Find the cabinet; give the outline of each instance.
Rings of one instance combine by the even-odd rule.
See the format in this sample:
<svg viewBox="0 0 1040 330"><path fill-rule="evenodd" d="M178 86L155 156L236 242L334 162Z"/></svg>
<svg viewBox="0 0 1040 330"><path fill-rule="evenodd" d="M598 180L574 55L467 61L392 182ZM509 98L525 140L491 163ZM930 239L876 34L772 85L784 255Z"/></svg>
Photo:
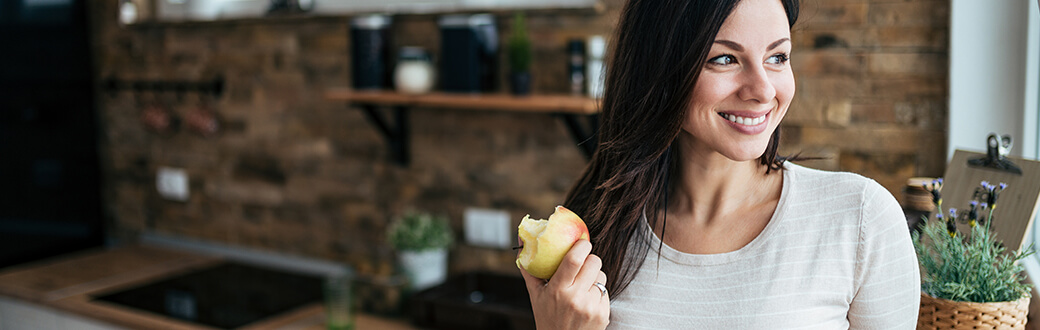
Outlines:
<svg viewBox="0 0 1040 330"><path fill-rule="evenodd" d="M17 300L4 297L0 297L0 329L70 329L93 330L117 330L122 328L84 318Z"/></svg>

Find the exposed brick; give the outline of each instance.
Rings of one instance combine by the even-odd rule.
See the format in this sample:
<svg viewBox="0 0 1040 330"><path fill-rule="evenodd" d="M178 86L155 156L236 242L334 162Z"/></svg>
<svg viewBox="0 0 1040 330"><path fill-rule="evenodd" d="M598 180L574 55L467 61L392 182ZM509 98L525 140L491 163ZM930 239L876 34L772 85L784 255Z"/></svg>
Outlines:
<svg viewBox="0 0 1040 330"><path fill-rule="evenodd" d="M294 55L298 53L299 47L299 42L295 33L280 26L272 25L268 26L262 25L258 25L255 29L252 38L251 43L247 48L253 51L271 54L283 54Z"/></svg>
<svg viewBox="0 0 1040 330"><path fill-rule="evenodd" d="M799 17L799 21L803 21L808 24L819 25L859 25L863 24L867 21L869 5L865 3L816 2L808 2L803 2L803 6Z"/></svg>
<svg viewBox="0 0 1040 330"><path fill-rule="evenodd" d="M327 53L347 55L348 43L347 31L344 27L343 29L338 29L340 33L320 33L300 35L298 40L301 53L307 53L312 54L314 53L323 54Z"/></svg>
<svg viewBox="0 0 1040 330"><path fill-rule="evenodd" d="M855 102L851 105L850 111L851 113L851 121L857 123L874 123L889 124L896 123L896 118L894 108L892 104L877 100L869 99Z"/></svg>
<svg viewBox="0 0 1040 330"><path fill-rule="evenodd" d="M458 234L466 206L499 208L510 213L513 227L524 213L546 215L562 198L587 164L561 121L554 116L441 109L411 110L411 165L402 168L391 162L385 140L359 110L322 99L323 89L351 84L349 18L157 25L145 27L119 27L111 17L116 11L116 1L101 1L92 5L98 75L137 79L180 80L224 76L226 89L220 99L204 101L219 114L226 129L208 139L180 129L166 135L151 133L139 122L140 102L150 96L126 94L99 97L107 217L112 220L112 234L128 241L140 232L152 230L249 247L347 262L363 273L388 275L394 272L395 255L384 240L387 222L405 209L414 208L448 215ZM798 92L784 123L781 154L824 157L800 163L829 170L850 170L876 179L894 192L910 175L939 175L944 167L949 1L861 0L805 1L801 18L793 33L793 60ZM529 34L534 37L534 91L540 93L567 93L565 45L569 39L611 34L625 0L604 0L600 12L540 11L529 13ZM395 17L392 53L403 45L425 47L437 62L441 52L436 15L400 15ZM451 271L486 270L515 274L513 251L460 246L451 253ZM176 166L189 170L192 198L186 203L162 200L154 190L154 173L157 166ZM160 95L160 101L178 117L200 102L193 96ZM509 35L511 16L498 14L502 41ZM501 90L505 91L508 68L499 66Z"/></svg>
<svg viewBox="0 0 1040 330"><path fill-rule="evenodd" d="M867 57L861 54L851 53L846 51L830 50L824 50L820 51L814 51L802 52L792 57L792 66L798 68L800 77L830 76L845 77L858 77L863 75Z"/></svg>
<svg viewBox="0 0 1040 330"><path fill-rule="evenodd" d="M934 99L926 99L901 102L897 102L894 106L894 112L897 123L916 126L922 129L935 130L943 130L947 124L946 110L947 106L946 102Z"/></svg>
<svg viewBox="0 0 1040 330"><path fill-rule="evenodd" d="M460 246L456 251L449 256L449 264L452 272L464 272L481 270L494 272L502 274L514 275L518 273L515 262L516 256L512 251L506 251L468 246Z"/></svg>
<svg viewBox="0 0 1040 330"><path fill-rule="evenodd" d="M929 26L882 26L875 28L876 32L876 46L883 48L897 47L904 49L911 49L931 52L940 51L945 51L949 46L949 30L944 28L939 28L930 24Z"/></svg>
<svg viewBox="0 0 1040 330"><path fill-rule="evenodd" d="M946 76L941 77L927 78L874 78L869 80L863 94L857 94L853 96L868 97L866 96L882 99L901 99L923 97L945 98L948 92L948 80Z"/></svg>
<svg viewBox="0 0 1040 330"><path fill-rule="evenodd" d="M884 151L898 153L910 153L918 150L915 141L918 131L914 129L891 126L871 126L861 125L856 127L844 128L802 127L802 140L805 145L812 145L833 146L845 150L857 152L879 152Z"/></svg>
<svg viewBox="0 0 1040 330"><path fill-rule="evenodd" d="M947 143L946 132L944 128L941 130L935 130L921 131L918 136L916 157L917 159L917 167L913 176L940 177L944 175L946 167L947 155L946 157Z"/></svg>
<svg viewBox="0 0 1040 330"><path fill-rule="evenodd" d="M923 0L921 1L871 3L869 13L869 24L879 26L947 26L949 21L950 1L936 0Z"/></svg>
<svg viewBox="0 0 1040 330"><path fill-rule="evenodd" d="M122 215L118 220L117 226L137 232L139 232L147 229L146 222L145 198L148 194L147 187L135 182L117 182L113 185L114 195L114 213Z"/></svg>
<svg viewBox="0 0 1040 330"><path fill-rule="evenodd" d="M902 190L906 183L906 179L915 175L915 158L913 154L884 153L875 153L843 152L840 157L841 170L859 173L876 173L871 178L886 187L892 195L901 201L903 196Z"/></svg>
<svg viewBox="0 0 1040 330"><path fill-rule="evenodd" d="M784 123L804 125L820 125L825 122L826 108L830 100L822 97L815 98L800 96L796 96L796 98L792 103L784 118Z"/></svg>
<svg viewBox="0 0 1040 330"><path fill-rule="evenodd" d="M910 77L946 77L948 68L948 57L944 54L920 53L880 53L867 55L867 62L869 72L875 76Z"/></svg>
<svg viewBox="0 0 1040 330"><path fill-rule="evenodd" d="M826 118L828 123L835 125L844 127L849 125L851 120L851 102L847 100L833 102L828 104L826 110Z"/></svg>
<svg viewBox="0 0 1040 330"><path fill-rule="evenodd" d="M798 156L806 159L791 161L800 165L818 169L836 171L841 169L839 163L839 149L830 147L808 147L795 144L782 143L778 154L788 157Z"/></svg>
<svg viewBox="0 0 1040 330"><path fill-rule="evenodd" d="M245 154L238 159L233 169L232 175L236 180L265 182L276 185L283 185L286 181L286 174L279 160L269 155L259 154Z"/></svg>
<svg viewBox="0 0 1040 330"><path fill-rule="evenodd" d="M871 47L876 44L876 33L874 29L868 29L857 26L852 27L832 26L813 26L792 30L792 41L794 46L793 57L801 56L803 52L812 50L858 48Z"/></svg>
<svg viewBox="0 0 1040 330"><path fill-rule="evenodd" d="M867 83L874 80L857 79L850 77L814 77L810 76L802 77L796 75L797 90L796 97L810 99L829 98L837 96L848 97L857 96L867 94L865 90Z"/></svg>
<svg viewBox="0 0 1040 330"><path fill-rule="evenodd" d="M801 126L789 122L785 120L778 128L781 132L781 148L793 145L797 146L801 145L802 141Z"/></svg>
<svg viewBox="0 0 1040 330"><path fill-rule="evenodd" d="M206 182L204 186L204 192L206 196L227 202L255 203L262 205L277 205L283 202L285 198L283 190L279 186L267 183L253 181L249 182L238 182L227 180L222 181Z"/></svg>
<svg viewBox="0 0 1040 330"><path fill-rule="evenodd" d="M199 35L193 31L187 30L167 30L165 34L163 51L168 54L194 54L214 51L216 43L214 39L204 37Z"/></svg>

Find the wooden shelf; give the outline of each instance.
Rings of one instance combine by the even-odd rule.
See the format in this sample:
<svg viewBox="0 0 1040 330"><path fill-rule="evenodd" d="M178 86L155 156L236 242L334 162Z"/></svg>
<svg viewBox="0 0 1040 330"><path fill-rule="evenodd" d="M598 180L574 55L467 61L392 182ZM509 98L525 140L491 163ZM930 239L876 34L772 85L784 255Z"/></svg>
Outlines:
<svg viewBox="0 0 1040 330"><path fill-rule="evenodd" d="M416 108L436 108L494 112L512 112L556 115L563 120L576 144L587 158L594 153L597 143L595 138L598 122L599 100L581 96L553 95L540 95L518 96L503 94L467 94L433 93L418 95L403 94L390 91L357 91L346 88L334 88L326 91L325 98L331 101L345 102L362 109L370 121L383 135L391 149L392 156L397 163L406 167L409 161L408 109ZM393 108L393 122L377 110L381 107ZM584 125L580 120L581 116L587 121Z"/></svg>
<svg viewBox="0 0 1040 330"><path fill-rule="evenodd" d="M513 8L460 8L454 5L440 10L420 9L414 11L400 10L389 13L385 11L325 12L282 13L252 17L244 17L205 19L176 19L160 20L155 17L150 17L144 20L123 26L127 28L144 30L155 29L224 27L240 25L280 24L291 24L317 22L347 22L354 17L373 14L390 14L394 16L394 21L421 20L428 20L432 17L449 14L476 14L489 13L501 18L512 18L517 10L523 10L529 17L543 15L591 16L606 14L607 6L600 0L591 5L583 7Z"/></svg>
<svg viewBox="0 0 1040 330"><path fill-rule="evenodd" d="M580 96L552 95L540 95L516 96L505 94L467 94L433 93L418 95L403 94L390 91L356 91L349 89L340 88L327 90L325 97L329 100L385 106L399 106L433 108L445 108L469 110L518 112L559 113L587 115L595 114L599 112L598 100Z"/></svg>

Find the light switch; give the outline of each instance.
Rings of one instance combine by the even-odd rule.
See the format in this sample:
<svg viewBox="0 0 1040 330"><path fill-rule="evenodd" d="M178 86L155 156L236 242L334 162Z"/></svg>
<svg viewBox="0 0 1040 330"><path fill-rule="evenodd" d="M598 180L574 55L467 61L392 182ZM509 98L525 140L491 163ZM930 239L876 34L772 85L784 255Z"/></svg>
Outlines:
<svg viewBox="0 0 1040 330"><path fill-rule="evenodd" d="M157 172L156 179L156 184L157 190L162 197L170 200L181 201L187 201L190 195L189 188L188 176L185 170L178 168L160 167Z"/></svg>
<svg viewBox="0 0 1040 330"><path fill-rule="evenodd" d="M472 245L508 249L512 243L509 213L501 210L474 208L467 208L464 213L464 227L466 240L468 244Z"/></svg>

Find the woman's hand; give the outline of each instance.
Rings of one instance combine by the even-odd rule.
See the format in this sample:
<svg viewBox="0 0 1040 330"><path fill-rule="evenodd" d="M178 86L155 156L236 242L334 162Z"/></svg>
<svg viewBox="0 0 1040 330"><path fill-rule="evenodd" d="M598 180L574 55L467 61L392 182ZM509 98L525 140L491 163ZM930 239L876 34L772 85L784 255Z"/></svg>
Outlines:
<svg viewBox="0 0 1040 330"><path fill-rule="evenodd" d="M598 256L590 254L593 245L587 240L578 240L566 255L556 272L548 282L533 276L521 268L521 273L525 280L533 308L537 329L604 329L609 322L609 295L598 288L595 283L606 283L606 275L601 271L602 261Z"/></svg>

